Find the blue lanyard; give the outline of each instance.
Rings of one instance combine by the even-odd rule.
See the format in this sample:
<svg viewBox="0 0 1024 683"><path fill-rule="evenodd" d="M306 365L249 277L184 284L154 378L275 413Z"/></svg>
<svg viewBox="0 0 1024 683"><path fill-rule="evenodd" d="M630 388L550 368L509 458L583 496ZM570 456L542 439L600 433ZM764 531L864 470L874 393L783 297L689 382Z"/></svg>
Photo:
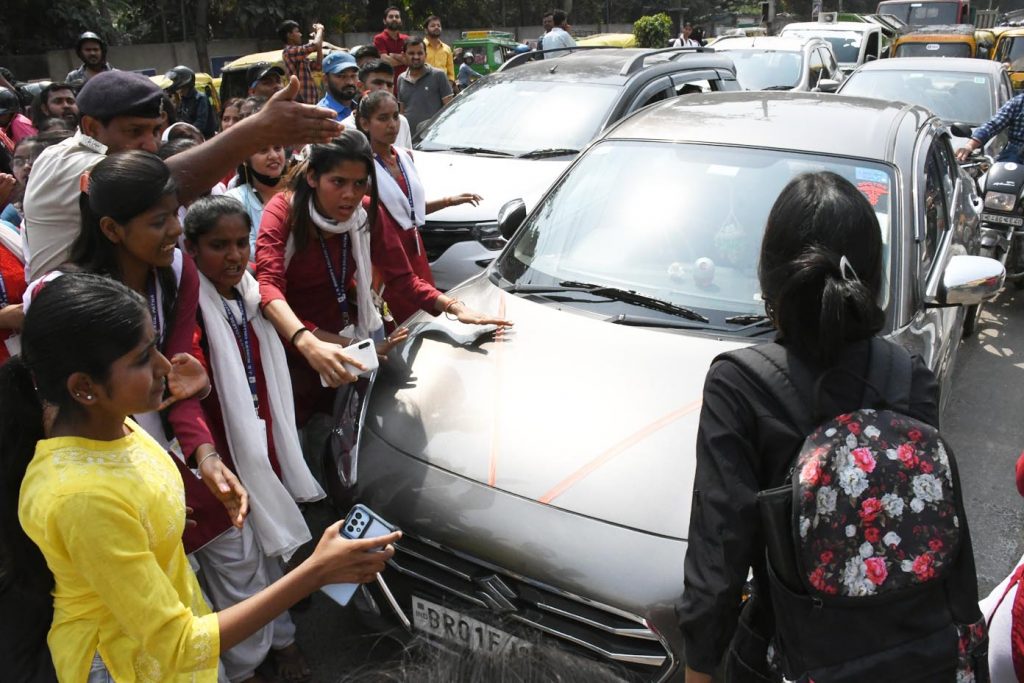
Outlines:
<svg viewBox="0 0 1024 683"><path fill-rule="evenodd" d="M0 273L0 308L6 308L9 304L9 299L5 281L3 277L2 273Z"/></svg>
<svg viewBox="0 0 1024 683"><path fill-rule="evenodd" d="M228 322L231 327L236 339L242 347L246 373L254 408L258 415L259 405L257 379L251 344L248 331L247 316L244 303L235 291L235 299L238 304L241 317L241 323L236 319L227 300L222 297L222 302Z"/></svg>
<svg viewBox="0 0 1024 683"><path fill-rule="evenodd" d="M163 341L161 319L160 321L159 312L157 290L157 274L153 270L152 276L147 285L147 290L149 306L152 320L157 339L157 345L162 346Z"/></svg>
<svg viewBox="0 0 1024 683"><path fill-rule="evenodd" d="M342 241L342 250L340 271L341 275L339 280L321 231L317 230L317 234L326 264L329 276L336 295L336 299L342 314L343 326L348 326L349 310L347 298L345 292L345 286L347 282L349 246L349 235L344 233L341 237Z"/></svg>
<svg viewBox="0 0 1024 683"><path fill-rule="evenodd" d="M396 162L405 184L406 188L410 219L415 227L416 221L413 194L413 190L399 155L396 151L395 156ZM387 166L379 155L375 155L383 168L387 169Z"/></svg>

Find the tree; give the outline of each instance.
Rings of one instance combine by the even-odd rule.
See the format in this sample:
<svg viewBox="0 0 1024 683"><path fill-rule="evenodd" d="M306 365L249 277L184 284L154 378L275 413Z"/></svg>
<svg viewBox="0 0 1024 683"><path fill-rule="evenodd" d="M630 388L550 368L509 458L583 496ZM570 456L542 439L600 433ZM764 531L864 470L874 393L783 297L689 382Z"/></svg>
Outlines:
<svg viewBox="0 0 1024 683"><path fill-rule="evenodd" d="M652 48L664 48L668 43L672 29L672 20L666 13L659 13L652 16L643 16L634 23L634 33L639 47Z"/></svg>

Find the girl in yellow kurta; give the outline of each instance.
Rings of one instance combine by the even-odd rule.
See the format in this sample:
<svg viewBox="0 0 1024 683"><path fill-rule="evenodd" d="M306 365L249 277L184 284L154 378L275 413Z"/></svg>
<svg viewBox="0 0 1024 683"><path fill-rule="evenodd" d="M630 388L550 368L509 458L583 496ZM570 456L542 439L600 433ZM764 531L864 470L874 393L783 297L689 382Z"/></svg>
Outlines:
<svg viewBox="0 0 1024 683"><path fill-rule="evenodd" d="M216 681L219 652L243 640L300 599L327 583L371 581L383 567L397 535L351 542L339 536L340 522L327 530L310 559L275 584L250 599L213 615L204 603L180 542L186 514L182 481L168 454L126 416L155 409L162 397L169 363L156 349L151 318L142 297L113 280L88 274L65 274L39 291L23 325L22 354L0 368L0 452L5 461L4 477L18 476L20 458L23 470L18 515L25 533L38 547L54 577L54 616L48 642L59 680L82 683L96 667L105 667L116 681ZM47 413L49 439L43 437L44 413L40 398L52 407ZM386 545L385 552L366 552Z"/></svg>

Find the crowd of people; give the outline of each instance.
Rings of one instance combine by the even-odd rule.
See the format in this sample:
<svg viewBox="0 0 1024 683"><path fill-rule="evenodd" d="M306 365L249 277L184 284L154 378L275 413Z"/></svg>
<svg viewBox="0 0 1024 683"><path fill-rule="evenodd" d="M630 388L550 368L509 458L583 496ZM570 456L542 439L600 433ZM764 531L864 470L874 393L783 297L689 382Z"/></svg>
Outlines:
<svg viewBox="0 0 1024 683"><path fill-rule="evenodd" d="M76 46L83 65L37 94L26 116L13 86L0 91L0 497L0 659L19 681L263 681L267 666L284 682L310 679L288 609L325 584L371 582L392 555L401 532L363 540L344 539L338 522L326 530L307 561L293 561L298 549L314 540L299 506L325 498L303 455L302 433L316 414L330 414L337 390L367 369L346 349L369 338L382 360L410 334L403 321L420 311L472 325L510 326L509 322L436 289L419 229L431 212L482 200L475 193L427 197L411 148L411 131L446 105L464 75L435 15L425 22L425 38L402 34L401 10L389 6L373 43L353 53L331 50L318 23L307 42L298 23L286 20L279 29L285 68L260 63L247 71L248 97L226 100L217 116L185 66L168 71L171 95L144 76L111 68L100 36L85 32ZM783 190L768 219L758 271L768 316L779 333L774 352L787 369L767 384L738 357L720 357L708 373L697 441L697 466L685 571L686 591L677 609L687 653L686 681L708 681L724 660L727 680L776 680L805 654L777 647L794 626L784 623L781 575L758 510L760 493L784 482L808 432L776 394L788 382L826 404L821 416L866 414L889 405L883 391L868 400L863 377L876 375L877 353L903 358L876 339L886 319L876 302L884 279L878 219L860 191L838 176L820 173L799 176ZM886 651L894 662L938 662L916 678L901 670L898 680L987 680L984 626L967 523L961 506L943 520L956 528L958 554L931 539L931 562L949 559L940 575L914 560L902 569L910 581L942 581L926 617L901 622L903 640ZM873 548L917 540L874 536L881 501L842 531L861 545L837 582L861 596L882 589ZM906 417L927 428L938 427L938 383L920 359L906 354ZM548 58L572 46L565 12L555 10L540 46ZM844 456L870 474L876 461L849 445ZM492 662L454 659L443 667L491 671ZM826 389L800 378L826 376L837 368L845 375ZM942 450L947 475L950 500L960 492L956 472ZM917 642L937 622L942 642ZM679 44L698 40L687 24Z"/></svg>

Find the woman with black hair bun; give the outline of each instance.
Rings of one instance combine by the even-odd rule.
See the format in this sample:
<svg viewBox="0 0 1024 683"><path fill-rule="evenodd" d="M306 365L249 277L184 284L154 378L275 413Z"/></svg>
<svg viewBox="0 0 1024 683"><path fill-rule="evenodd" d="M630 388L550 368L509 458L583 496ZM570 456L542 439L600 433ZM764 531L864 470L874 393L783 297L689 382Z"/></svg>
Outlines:
<svg viewBox="0 0 1024 683"><path fill-rule="evenodd" d="M685 590L677 610L687 657L686 683L708 683L725 658L725 681L782 681L780 672L769 664L769 645L776 631L766 553L766 534L758 504L758 493L789 483L789 473L810 431L794 422L793 411L777 397L794 388L800 397L817 396L814 407L803 407L829 417L886 404L887 398L865 388L878 345L892 359L898 352L876 338L885 325L885 314L879 305L886 285L881 232L873 209L860 190L836 173L823 172L798 175L782 190L769 215L761 246L759 276L766 312L778 332L776 342L764 346L768 359L783 358L771 380L725 353L713 362L706 377L696 445L696 466L684 571ZM975 624L979 618L976 577L966 522L960 521L961 550L950 574L950 607L958 624ZM938 381L920 357L905 358L910 385L905 415L938 428ZM744 603L743 595L752 568L751 598ZM918 680L906 672L893 672L907 677L898 680Z"/></svg>

